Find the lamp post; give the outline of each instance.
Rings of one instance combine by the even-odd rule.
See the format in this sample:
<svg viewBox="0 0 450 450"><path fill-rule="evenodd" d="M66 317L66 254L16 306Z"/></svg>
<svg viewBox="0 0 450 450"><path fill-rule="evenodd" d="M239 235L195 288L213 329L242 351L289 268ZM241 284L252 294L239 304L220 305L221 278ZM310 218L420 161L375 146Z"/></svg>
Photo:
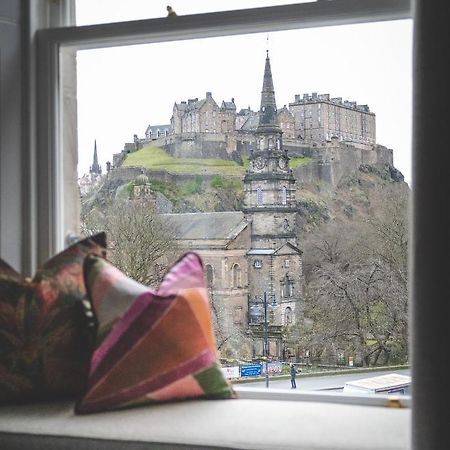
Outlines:
<svg viewBox="0 0 450 450"><path fill-rule="evenodd" d="M264 321L263 342L263 356L265 359L265 378L266 388L270 387L269 386L269 379L268 366L269 350L268 327L268 310L269 306L267 302L267 293L266 291L263 296L255 296L255 300L249 303L249 318L251 323L260 324ZM275 299L269 308L272 308L276 306ZM263 307L263 311L261 310L261 306Z"/></svg>
<svg viewBox="0 0 450 450"><path fill-rule="evenodd" d="M265 291L264 293L264 345L265 367L265 380L266 388L270 387L269 386L268 361L269 352L268 335L268 330L267 309L267 295Z"/></svg>

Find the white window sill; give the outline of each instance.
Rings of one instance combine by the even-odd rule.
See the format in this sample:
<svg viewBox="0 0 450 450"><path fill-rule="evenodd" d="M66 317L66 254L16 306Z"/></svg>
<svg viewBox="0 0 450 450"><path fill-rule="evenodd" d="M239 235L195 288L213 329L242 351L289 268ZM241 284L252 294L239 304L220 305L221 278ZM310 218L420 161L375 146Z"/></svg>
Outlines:
<svg viewBox="0 0 450 450"><path fill-rule="evenodd" d="M318 397L319 401L313 401L314 395L298 395L299 401L292 401L245 398L234 400L207 400L179 402L76 417L73 412L73 402L64 402L0 407L0 448L9 450L20 449L34 450L41 449L88 450L169 449L203 449L222 448L233 449L360 450L405 450L411 448L411 409L344 403L338 403L326 394ZM241 393L242 397L258 397L257 391Z"/></svg>

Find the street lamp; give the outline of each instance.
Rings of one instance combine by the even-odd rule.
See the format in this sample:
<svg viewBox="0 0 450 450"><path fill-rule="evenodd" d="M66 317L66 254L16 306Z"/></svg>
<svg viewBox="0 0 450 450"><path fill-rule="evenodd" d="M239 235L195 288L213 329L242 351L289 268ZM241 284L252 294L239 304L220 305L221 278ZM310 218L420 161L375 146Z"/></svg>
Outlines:
<svg viewBox="0 0 450 450"><path fill-rule="evenodd" d="M267 295L265 291L264 293L264 346L264 355L266 359L265 360L265 374L266 388L270 387L269 386L268 362L269 351L268 336L268 330L267 309Z"/></svg>
<svg viewBox="0 0 450 450"><path fill-rule="evenodd" d="M268 308L273 308L276 304L274 299L273 305L268 305L267 300L267 294L265 291L263 297L263 317L264 323L263 346L263 357L265 357L265 376L266 388L270 387L269 386L269 380L268 365L269 351L268 328ZM255 302L250 308L250 322L256 323L261 323L261 305ZM262 297L258 296L254 298L259 300L260 302Z"/></svg>

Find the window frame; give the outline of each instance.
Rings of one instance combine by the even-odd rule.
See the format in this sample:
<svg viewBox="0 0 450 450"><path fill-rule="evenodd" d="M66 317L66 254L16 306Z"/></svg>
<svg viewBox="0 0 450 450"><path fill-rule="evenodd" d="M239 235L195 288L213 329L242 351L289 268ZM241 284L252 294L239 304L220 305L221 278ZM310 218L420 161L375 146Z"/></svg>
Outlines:
<svg viewBox="0 0 450 450"><path fill-rule="evenodd" d="M43 262L64 247L66 233L64 196L68 185L64 179L63 156L64 103L63 92L64 54L81 50L164 42L266 32L284 31L297 29L412 19L411 0L334 0L332 1L307 3L182 16L170 21L164 18L94 25L42 29L37 32L37 103L36 190L37 214L35 240L36 258L38 262ZM404 404L409 404L410 400L405 398ZM355 404L363 402L362 396Z"/></svg>

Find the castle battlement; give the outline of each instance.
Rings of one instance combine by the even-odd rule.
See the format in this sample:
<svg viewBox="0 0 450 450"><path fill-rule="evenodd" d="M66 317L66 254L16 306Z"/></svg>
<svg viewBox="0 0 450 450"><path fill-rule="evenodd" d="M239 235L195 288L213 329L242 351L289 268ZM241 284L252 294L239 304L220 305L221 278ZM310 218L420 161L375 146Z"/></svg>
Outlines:
<svg viewBox="0 0 450 450"><path fill-rule="evenodd" d="M370 109L367 104L363 105L358 104L356 101L343 100L343 97L335 97L331 98L329 94L318 94L314 92L312 94L304 93L303 95L297 94L294 97L294 101L288 105L293 106L301 104L322 103L327 103L343 107L352 109L363 112L368 113L374 114Z"/></svg>

